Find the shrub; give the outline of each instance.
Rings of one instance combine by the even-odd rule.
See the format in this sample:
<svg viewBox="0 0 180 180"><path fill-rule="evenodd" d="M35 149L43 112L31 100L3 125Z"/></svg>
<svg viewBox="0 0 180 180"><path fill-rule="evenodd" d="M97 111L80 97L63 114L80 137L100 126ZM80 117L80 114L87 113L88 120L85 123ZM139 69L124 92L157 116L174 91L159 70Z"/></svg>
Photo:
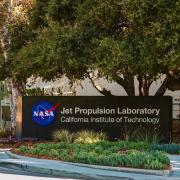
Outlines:
<svg viewBox="0 0 180 180"><path fill-rule="evenodd" d="M25 153L29 153L30 151L30 149L26 146L21 146L18 148L20 152Z"/></svg>
<svg viewBox="0 0 180 180"><path fill-rule="evenodd" d="M65 130L56 130L53 134L53 140L57 142L61 142L72 143L73 141L73 134L69 132L70 131L63 129Z"/></svg>
<svg viewBox="0 0 180 180"><path fill-rule="evenodd" d="M5 131L7 130L0 129L0 138L5 138L9 136L9 132Z"/></svg>
<svg viewBox="0 0 180 180"><path fill-rule="evenodd" d="M151 128L149 129L145 128L141 128L136 135L136 140L138 141L142 141L147 142L153 144L159 143L161 140L160 134L158 130L155 128Z"/></svg>
<svg viewBox="0 0 180 180"><path fill-rule="evenodd" d="M52 149L48 152L48 156L56 158L56 156L57 158L59 154L58 150L54 149ZM40 153L41 153L41 152L40 151Z"/></svg>
<svg viewBox="0 0 180 180"><path fill-rule="evenodd" d="M86 144L91 143L89 144L98 142L102 141L105 141L107 139L107 135L105 133L101 132L98 133L98 132L91 131L87 130L83 130L79 132L78 131L75 135L75 139L74 142L77 143L85 143L83 144L88 143Z"/></svg>
<svg viewBox="0 0 180 180"><path fill-rule="evenodd" d="M44 149L48 150L48 151L52 149L57 149L59 146L59 144L43 143L38 143L40 144L35 144L34 143L33 148Z"/></svg>
<svg viewBox="0 0 180 180"><path fill-rule="evenodd" d="M127 154L121 155L120 155L116 153L112 153L108 155L106 155L103 153L99 154L94 152L84 152L76 153L71 157L70 161L75 162L83 163L100 165L126 167L138 168L155 169L163 169L169 165L169 163L170 163L168 158L164 153L160 152L151 152L153 153L147 152L132 151ZM160 158L158 157L159 155L160 157Z"/></svg>
<svg viewBox="0 0 180 180"><path fill-rule="evenodd" d="M156 169L163 169L170 164L170 161L165 153L159 152L158 151L152 152L140 152L136 150L132 150L126 155L124 155L124 162L125 166L130 167L139 168Z"/></svg>
<svg viewBox="0 0 180 180"><path fill-rule="evenodd" d="M44 143L36 144L30 148L27 146L21 146L19 149L21 152L36 155L41 155L67 161L82 163L101 165L112 166L131 167L135 168L158 169L162 169L167 168L170 162L165 152L157 151L151 151L147 149L147 147L143 148L143 146L150 146L147 144L142 142L136 143L138 142L129 142L125 141L119 142L115 142L101 141L96 143L90 144L89 143L85 144L81 143L82 144L72 143L73 144L65 143L52 144ZM119 151L123 146L126 150L122 155Z"/></svg>
<svg viewBox="0 0 180 180"><path fill-rule="evenodd" d="M143 141L149 143L154 143L152 144L159 143L162 138L161 137L159 132L157 128L154 127L149 129L149 126L148 128L146 127L141 127L137 128L131 127L126 127L126 125L123 129L123 130L121 134L120 139L122 139L126 141Z"/></svg>
<svg viewBox="0 0 180 180"><path fill-rule="evenodd" d="M149 148L150 144L148 142L144 142L142 141L136 142L122 141L118 141L118 145L119 147L124 149L127 150L133 149L140 150L147 150Z"/></svg>
<svg viewBox="0 0 180 180"><path fill-rule="evenodd" d="M151 150L156 150L165 152L171 154L180 154L180 145L176 144L155 144L151 146L150 149Z"/></svg>
<svg viewBox="0 0 180 180"><path fill-rule="evenodd" d="M122 137L119 139L123 139L125 141L129 141L134 140L134 138L139 130L138 128L130 127L126 127L126 125L123 129L122 133Z"/></svg>

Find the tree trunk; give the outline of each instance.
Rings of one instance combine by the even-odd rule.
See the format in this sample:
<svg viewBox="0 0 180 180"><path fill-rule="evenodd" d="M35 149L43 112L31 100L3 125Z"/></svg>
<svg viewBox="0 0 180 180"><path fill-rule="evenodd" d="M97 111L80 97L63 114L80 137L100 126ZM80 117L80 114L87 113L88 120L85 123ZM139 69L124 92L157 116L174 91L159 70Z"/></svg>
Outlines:
<svg viewBox="0 0 180 180"><path fill-rule="evenodd" d="M135 96L135 87L134 80L134 76L130 75L126 77L125 76L124 82L125 80L124 85L125 86L123 86L128 96Z"/></svg>
<svg viewBox="0 0 180 180"><path fill-rule="evenodd" d="M17 102L18 96L22 96L22 91L21 87L17 82L15 79L11 79L11 93L12 91L11 98L11 108L10 106L11 110L11 119L12 127L15 127L16 125L16 118L17 106Z"/></svg>
<svg viewBox="0 0 180 180"><path fill-rule="evenodd" d="M134 76L132 75L128 75L123 78L117 75L114 75L113 78L113 80L121 86L123 87L126 92L128 96L135 96L135 91L134 80Z"/></svg>
<svg viewBox="0 0 180 180"><path fill-rule="evenodd" d="M152 82L153 81L148 80L146 76L138 76L138 79L137 77L139 84L139 96L149 96L149 89Z"/></svg>

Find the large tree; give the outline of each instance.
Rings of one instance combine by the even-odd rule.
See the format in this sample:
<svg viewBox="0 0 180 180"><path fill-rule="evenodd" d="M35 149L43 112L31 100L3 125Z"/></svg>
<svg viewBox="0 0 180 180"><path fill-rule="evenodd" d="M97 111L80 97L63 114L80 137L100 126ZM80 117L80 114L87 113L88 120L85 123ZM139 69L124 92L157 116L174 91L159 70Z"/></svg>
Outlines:
<svg viewBox="0 0 180 180"><path fill-rule="evenodd" d="M179 55L180 51L179 47L180 13L180 2L177 0L158 0L154 1L146 0L108 0L92 1L86 0L80 1L66 0L62 1L56 0L50 0L45 2L38 0L39 5L44 3L43 14L46 26L43 26L36 40L31 42L20 50L17 56L18 64L18 70L21 74L24 70L36 75L41 76L48 80L65 74L71 79L79 79L87 77L95 84L92 74L97 69L99 77L105 77L116 82L124 88L128 95L135 95L134 79L137 77L139 84L139 95L149 95L149 89L151 84L163 74L165 74L166 78L155 95L163 95L172 81L176 82L179 77L180 65ZM106 95L111 95L111 93L103 88L100 92ZM36 5L36 12L43 12ZM33 72L29 69L34 68Z"/></svg>
<svg viewBox="0 0 180 180"><path fill-rule="evenodd" d="M18 51L19 50L20 50L27 40L31 38L32 40L32 32L27 30L29 30L28 25L28 13L32 6L32 0L20 0L18 1L14 0L8 1L10 0L2 0L0 3L0 38L1 42L0 47L0 81L5 80L9 90L9 94L11 101L11 119L13 124L15 125L16 117L16 111L17 97L22 94L22 89L23 81L19 81L17 76L16 75L17 71L14 67L14 57Z"/></svg>
<svg viewBox="0 0 180 180"><path fill-rule="evenodd" d="M12 71L17 80L23 82L32 75L36 76L40 76L47 80L52 80L64 74L72 80L88 77L96 88L104 95L113 95L104 88L98 88L93 77L94 72L98 70L98 76L107 78L110 81L114 81L124 88L128 95L135 95L135 89L134 80L136 76L139 83L139 95L149 95L149 89L153 81L154 81L164 74L166 78L155 95L163 95L172 82L178 82L180 67L179 53L180 7L180 2L177 0L151 0L101 0L97 1L85 0L80 0L76 1L72 0L37 0L28 17L29 23L25 24L15 31L11 31L12 46L10 50ZM18 46L17 47L18 40L22 40Z"/></svg>

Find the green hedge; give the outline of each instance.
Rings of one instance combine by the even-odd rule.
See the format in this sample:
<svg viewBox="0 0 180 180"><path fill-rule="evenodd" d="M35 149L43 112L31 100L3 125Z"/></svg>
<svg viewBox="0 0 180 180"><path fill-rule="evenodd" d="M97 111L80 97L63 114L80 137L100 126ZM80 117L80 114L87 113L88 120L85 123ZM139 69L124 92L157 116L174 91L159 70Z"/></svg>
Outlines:
<svg viewBox="0 0 180 180"><path fill-rule="evenodd" d="M176 144L154 144L156 145L152 145L150 148L150 150L156 150L165 152L171 154L180 154L180 145Z"/></svg>

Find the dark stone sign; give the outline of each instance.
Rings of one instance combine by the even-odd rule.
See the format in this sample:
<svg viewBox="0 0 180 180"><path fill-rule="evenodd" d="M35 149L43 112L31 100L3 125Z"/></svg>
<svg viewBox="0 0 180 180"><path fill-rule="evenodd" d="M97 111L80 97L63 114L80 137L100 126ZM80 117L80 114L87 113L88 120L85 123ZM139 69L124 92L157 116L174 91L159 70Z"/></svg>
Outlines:
<svg viewBox="0 0 180 180"><path fill-rule="evenodd" d="M61 129L67 129L72 132L76 132L80 130L88 129L100 132L101 131L106 132L111 139L130 137L136 139L142 137L142 139L148 136L157 137L163 141L169 141L171 129L172 109L172 97L124 97L120 96L108 97L86 96L63 97L57 96L59 97L22 97L22 128L20 133L22 138L29 138L50 139L54 130Z"/></svg>

